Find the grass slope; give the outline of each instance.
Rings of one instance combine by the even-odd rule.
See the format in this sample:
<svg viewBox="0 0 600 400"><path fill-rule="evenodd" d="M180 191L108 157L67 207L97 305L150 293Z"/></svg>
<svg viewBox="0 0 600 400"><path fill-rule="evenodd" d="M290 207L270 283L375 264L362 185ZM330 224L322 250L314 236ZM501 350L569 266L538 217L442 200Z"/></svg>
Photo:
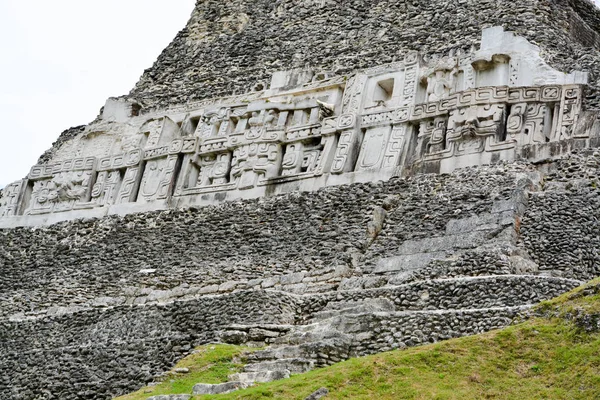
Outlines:
<svg viewBox="0 0 600 400"><path fill-rule="evenodd" d="M241 371L244 365L243 353L258 350L239 346L227 345L208 345L197 348L195 353L182 360L174 367L173 371L182 368L186 368L190 371L187 373L178 373L172 372L164 376L159 384L154 386L145 387L134 393L116 398L119 400L145 400L149 397L168 394L191 394L193 386L197 383L210 383L212 384L226 382L228 375Z"/></svg>
<svg viewBox="0 0 600 400"><path fill-rule="evenodd" d="M323 386L331 392L325 399L600 399L600 331L583 329L577 322L581 320L597 320L600 312L600 278L584 286L558 298L541 304L538 309L544 315L514 326L480 335L456 339L429 345L349 360L330 367L295 376L287 380L258 385L246 390L219 396L197 396L193 399L302 399ZM208 375L206 379L192 379L192 374L183 378L185 385L175 382L167 384L186 390L159 393L191 393L191 386L196 382L215 383L226 378L224 370L240 368L224 354L239 354L240 348L219 345L211 347L224 357L213 357L209 347L203 347L200 353L183 362L192 369L195 363L224 372ZM123 397L119 400L135 400L148 398L148 393L143 397ZM207 365L205 358L211 358Z"/></svg>

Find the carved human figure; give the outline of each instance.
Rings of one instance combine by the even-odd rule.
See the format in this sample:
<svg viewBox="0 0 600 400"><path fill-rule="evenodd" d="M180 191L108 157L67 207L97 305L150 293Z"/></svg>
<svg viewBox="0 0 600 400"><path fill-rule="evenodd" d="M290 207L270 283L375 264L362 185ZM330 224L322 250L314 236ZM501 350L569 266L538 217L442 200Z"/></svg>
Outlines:
<svg viewBox="0 0 600 400"><path fill-rule="evenodd" d="M444 57L438 61L433 68L425 69L421 79L427 83L426 94L426 100L429 102L435 102L447 97L451 92L454 89L456 77L458 70L457 60L452 57Z"/></svg>
<svg viewBox="0 0 600 400"><path fill-rule="evenodd" d="M54 179L50 182L48 187L49 191L48 196L48 201L57 203L81 200L86 193L88 188L87 187L90 177L89 173L79 172L69 172L67 173L61 173L54 177Z"/></svg>
<svg viewBox="0 0 600 400"><path fill-rule="evenodd" d="M446 143L447 123L447 119L444 117L435 118L431 138L430 143L429 153L436 153L445 150L447 146Z"/></svg>
<svg viewBox="0 0 600 400"><path fill-rule="evenodd" d="M207 187L213 185L224 184L228 182L228 176L230 169L231 156L229 152L220 154L198 155L192 162L195 166L197 170L197 178L191 184L192 187Z"/></svg>
<svg viewBox="0 0 600 400"><path fill-rule="evenodd" d="M271 127L275 125L277 121L277 117L278 118L274 110L268 110L265 116L264 122L264 126L267 127Z"/></svg>
<svg viewBox="0 0 600 400"><path fill-rule="evenodd" d="M34 182L31 198L31 205L27 213L45 213L55 211L67 211L73 209L74 205L79 202L85 201L85 197L88 193L91 176L91 171L69 171L67 172L60 172L51 179L43 180Z"/></svg>
<svg viewBox="0 0 600 400"><path fill-rule="evenodd" d="M462 136L481 136L495 134L500 127L505 106L502 104L489 104L491 105L474 106L466 107L455 110L451 115L448 122L448 128L447 135L449 140L460 138Z"/></svg>
<svg viewBox="0 0 600 400"><path fill-rule="evenodd" d="M197 128L198 135L201 139L205 139L214 136L218 129L217 124L219 119L217 113L211 113L202 116L200 122L198 129Z"/></svg>

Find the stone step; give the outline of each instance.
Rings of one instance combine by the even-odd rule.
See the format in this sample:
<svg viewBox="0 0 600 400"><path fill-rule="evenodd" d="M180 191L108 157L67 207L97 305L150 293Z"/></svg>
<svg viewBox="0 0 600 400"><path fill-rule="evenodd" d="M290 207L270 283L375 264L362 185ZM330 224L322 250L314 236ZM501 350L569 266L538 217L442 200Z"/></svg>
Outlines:
<svg viewBox="0 0 600 400"><path fill-rule="evenodd" d="M390 311L395 311L395 306L393 302L387 299L381 298L375 299L366 299L358 301L337 301L328 303L324 309L312 315L312 320L319 320L328 319L336 316L350 314L362 314L371 312Z"/></svg>
<svg viewBox="0 0 600 400"><path fill-rule="evenodd" d="M345 320L341 315L336 318L331 318L326 320L322 320L303 325L297 325L295 329L286 335L276 339L272 344L276 346L281 346L285 345L290 346L307 344L312 343L318 343L337 342L346 343L352 340L352 336L347 334L343 331Z"/></svg>
<svg viewBox="0 0 600 400"><path fill-rule="evenodd" d="M351 340L344 340L340 339L334 340L329 339L324 341L318 341L297 345L277 346L273 346L265 350L250 354L248 357L248 362L260 362L272 360L289 359L297 359L301 358L313 360L319 365L328 364L332 358L340 360L348 357Z"/></svg>
<svg viewBox="0 0 600 400"><path fill-rule="evenodd" d="M271 325L265 324L247 325L235 324L227 327L221 332L220 337L221 341L225 343L238 345L249 342L270 343L277 338L284 335L291 330L293 326L289 325Z"/></svg>
<svg viewBox="0 0 600 400"><path fill-rule="evenodd" d="M232 381L236 381L248 384L258 383L262 383L271 382L277 380L286 379L290 377L290 371L286 370L282 371L276 371L264 370L266 371L249 372L245 372L233 374L228 377Z"/></svg>
<svg viewBox="0 0 600 400"><path fill-rule="evenodd" d="M288 371L292 374L298 374L310 371L314 368L315 364L313 360L302 358L292 358L288 359L283 359L272 361L267 361L246 365L243 372L277 371Z"/></svg>
<svg viewBox="0 0 600 400"><path fill-rule="evenodd" d="M162 395L150 397L146 400L189 400L191 397L191 395L185 394L180 394L176 395Z"/></svg>
<svg viewBox="0 0 600 400"><path fill-rule="evenodd" d="M239 381L233 381L220 384L207 384L201 383L194 385L193 390L193 395L211 395L231 393L232 392L249 387L248 383L244 383Z"/></svg>

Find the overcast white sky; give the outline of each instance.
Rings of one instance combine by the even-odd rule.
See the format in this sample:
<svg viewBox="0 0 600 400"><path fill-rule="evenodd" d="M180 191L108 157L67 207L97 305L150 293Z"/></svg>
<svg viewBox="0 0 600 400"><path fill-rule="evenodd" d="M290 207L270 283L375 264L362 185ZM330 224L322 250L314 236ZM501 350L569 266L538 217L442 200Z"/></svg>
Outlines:
<svg viewBox="0 0 600 400"><path fill-rule="evenodd" d="M128 93L146 68L150 67L159 54L185 25L194 7L195 0L106 0L100 1L78 0L0 0L0 187L24 177L43 152L50 147L62 131L70 127L89 123L95 118L107 98Z"/></svg>

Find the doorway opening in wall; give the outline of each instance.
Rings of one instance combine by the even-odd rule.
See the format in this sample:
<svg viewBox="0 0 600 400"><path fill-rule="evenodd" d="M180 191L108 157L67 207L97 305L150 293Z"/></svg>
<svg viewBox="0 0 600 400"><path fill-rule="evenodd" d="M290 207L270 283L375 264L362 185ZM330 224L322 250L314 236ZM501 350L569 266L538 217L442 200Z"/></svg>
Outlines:
<svg viewBox="0 0 600 400"><path fill-rule="evenodd" d="M139 116L142 108L143 107L139 104L135 103L131 105L131 116L134 117Z"/></svg>

